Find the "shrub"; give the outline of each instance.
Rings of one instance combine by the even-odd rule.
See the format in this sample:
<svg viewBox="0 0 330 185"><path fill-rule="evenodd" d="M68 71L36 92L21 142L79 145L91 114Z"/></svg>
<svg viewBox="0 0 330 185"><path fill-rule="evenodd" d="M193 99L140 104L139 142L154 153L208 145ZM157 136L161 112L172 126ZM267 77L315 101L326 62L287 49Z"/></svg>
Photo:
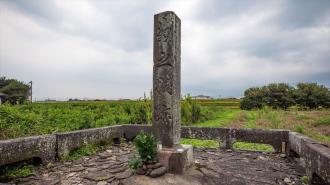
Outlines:
<svg viewBox="0 0 330 185"><path fill-rule="evenodd" d="M154 162L156 161L157 151L157 146L156 141L153 135L145 134L142 132L139 134L138 134L134 140L134 145L136 148L140 157L142 162Z"/></svg>
<svg viewBox="0 0 330 185"><path fill-rule="evenodd" d="M142 159L138 156L135 155L134 157L129 159L128 163L130 168L132 169L136 169L142 166L143 164Z"/></svg>

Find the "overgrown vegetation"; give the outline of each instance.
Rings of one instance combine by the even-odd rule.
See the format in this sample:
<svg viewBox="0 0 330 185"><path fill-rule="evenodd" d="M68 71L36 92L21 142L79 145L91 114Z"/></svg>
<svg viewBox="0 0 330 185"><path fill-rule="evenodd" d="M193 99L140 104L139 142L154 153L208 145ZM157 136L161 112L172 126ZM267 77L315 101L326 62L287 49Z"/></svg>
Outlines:
<svg viewBox="0 0 330 185"><path fill-rule="evenodd" d="M317 83L299 83L296 88L284 83L274 83L266 86L261 87L255 87L247 89L244 93L244 98L242 98L240 106L241 106L241 109L247 110L256 109L260 109L265 106L268 106L274 109L283 109L285 110L291 106L296 105L301 109L305 109L330 108L330 92L328 88L322 85L318 85Z"/></svg>
<svg viewBox="0 0 330 185"><path fill-rule="evenodd" d="M4 104L0 105L0 139L4 139L35 135L48 134L91 128L122 124L150 124L152 120L152 107L151 100L146 100L128 101L119 101L75 102L60 102L38 103L32 103L18 105ZM218 111L217 105L209 105L205 106L201 103L188 97L182 101L182 123L185 125L191 125L192 123L205 121L214 119Z"/></svg>

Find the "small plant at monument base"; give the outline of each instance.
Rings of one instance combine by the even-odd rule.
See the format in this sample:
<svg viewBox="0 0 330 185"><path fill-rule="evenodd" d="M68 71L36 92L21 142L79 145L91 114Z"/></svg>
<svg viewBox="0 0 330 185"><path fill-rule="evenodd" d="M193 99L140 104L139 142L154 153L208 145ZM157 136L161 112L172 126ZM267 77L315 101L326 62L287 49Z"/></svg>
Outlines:
<svg viewBox="0 0 330 185"><path fill-rule="evenodd" d="M153 135L146 134L142 131L141 133L137 135L133 142L138 154L131 158L130 158L128 163L131 169L134 169L136 174L142 175L146 175L152 177L157 177L162 175L166 173L167 172L167 168L162 166L161 164L157 162L157 146L156 141Z"/></svg>

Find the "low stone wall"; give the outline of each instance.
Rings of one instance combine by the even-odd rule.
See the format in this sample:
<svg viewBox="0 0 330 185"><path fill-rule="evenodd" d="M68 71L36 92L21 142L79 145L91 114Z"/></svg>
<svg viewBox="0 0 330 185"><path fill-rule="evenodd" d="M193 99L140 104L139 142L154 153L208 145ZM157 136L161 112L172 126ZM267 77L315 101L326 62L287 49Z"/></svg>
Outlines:
<svg viewBox="0 0 330 185"><path fill-rule="evenodd" d="M81 130L70 132L56 134L57 144L57 154L59 158L60 159L61 159L68 155L70 151L74 149L79 148L87 144L98 143L105 142L103 143L111 142L116 138L121 138L122 136L122 126L120 125L116 125L118 126L113 126L98 128L91 129Z"/></svg>
<svg viewBox="0 0 330 185"><path fill-rule="evenodd" d="M199 127L181 127L181 138L207 139L212 140L217 140L225 145L221 147L228 149L231 149L234 143L238 141L257 143L268 144L274 147L276 152L282 152L282 144L287 143L288 139L288 130L274 130L252 129L247 129L225 128L221 128ZM142 130L146 133L152 133L152 128L148 125L123 125L124 135L126 139L131 140Z"/></svg>
<svg viewBox="0 0 330 185"><path fill-rule="evenodd" d="M292 155L292 152L304 159L306 166L306 172L310 180L316 182L312 182L312 184L318 184L317 179L321 177L325 182L318 183L320 184L325 183L330 183L330 149L329 147L318 142L308 137L298 133L294 132L289 132L288 136L289 138L288 147L287 151L288 155Z"/></svg>
<svg viewBox="0 0 330 185"><path fill-rule="evenodd" d="M306 172L312 181L316 177L321 177L326 183L330 183L330 148L303 135L285 130L242 129L230 128L189 127L181 127L181 138L208 139L215 140L224 143L223 148L232 148L233 143L237 141L268 144L274 147L276 152L282 152L284 143L287 154L294 153L304 159L306 163ZM47 163L56 160L56 157L60 159L68 155L71 150L81 147L86 144L106 142L112 141L116 138L124 137L128 140L132 140L136 135L142 131L146 133L152 133L152 127L149 125L119 125L108 127L89 129L56 134L13 139L0 141L0 166L37 157L41 159L43 163Z"/></svg>
<svg viewBox="0 0 330 185"><path fill-rule="evenodd" d="M68 155L71 150L82 147L84 145L93 143L110 142L114 139L123 137L122 132L122 126L118 125L119 126L113 126L98 128L82 130L51 135L47 135L28 137L14 139L4 140L0 140L0 166L5 165L16 162L27 160L33 158L40 158L44 164L46 164L51 161L54 161L58 156L59 160Z"/></svg>
<svg viewBox="0 0 330 185"><path fill-rule="evenodd" d="M56 135L41 135L43 136L38 136L21 138L5 140L0 140L0 166L20 161L22 161L33 158L39 158L46 163L55 160L56 152Z"/></svg>
<svg viewBox="0 0 330 185"><path fill-rule="evenodd" d="M228 149L232 149L234 143L238 141L255 143L268 144L274 147L275 151L279 153L285 151L282 151L282 145L288 142L288 130L274 130L252 129L247 129L225 128L220 128L198 127L182 127L182 135L181 137L185 138L208 139L213 139L218 140L223 143L222 148Z"/></svg>

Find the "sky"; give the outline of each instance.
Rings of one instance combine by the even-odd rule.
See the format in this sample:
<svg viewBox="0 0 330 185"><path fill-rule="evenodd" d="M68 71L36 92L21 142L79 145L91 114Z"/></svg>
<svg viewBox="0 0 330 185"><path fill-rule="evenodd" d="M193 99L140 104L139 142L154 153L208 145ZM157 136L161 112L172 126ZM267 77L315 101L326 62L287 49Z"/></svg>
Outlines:
<svg viewBox="0 0 330 185"><path fill-rule="evenodd" d="M181 83L182 94L196 95L201 94L217 97L241 97L247 88L277 82L284 82L294 86L299 82L315 82L330 87L330 0L270 0L266 1L254 0L185 0L170 1L132 0L99 0L95 1L75 0L0 0L0 75L26 82L33 81L33 95L38 100L48 98L60 100L71 98L98 98L113 99L142 97L145 91L147 96L152 88L153 46L153 15L168 10L175 12L181 19Z"/></svg>

